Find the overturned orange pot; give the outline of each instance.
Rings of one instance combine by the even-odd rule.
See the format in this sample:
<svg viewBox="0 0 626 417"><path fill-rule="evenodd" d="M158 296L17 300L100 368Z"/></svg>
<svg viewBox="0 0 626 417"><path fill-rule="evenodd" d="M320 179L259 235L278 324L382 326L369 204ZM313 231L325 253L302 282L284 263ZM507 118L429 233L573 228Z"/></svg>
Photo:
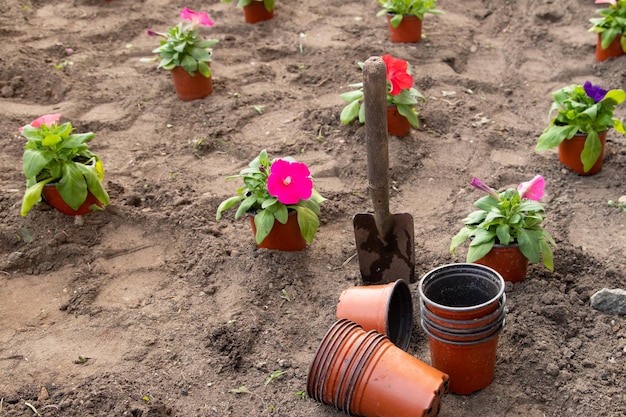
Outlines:
<svg viewBox="0 0 626 417"><path fill-rule="evenodd" d="M387 335L392 343L404 350L409 347L413 324L413 305L409 285L403 280L398 280L392 283L381 285L359 286L350 287L342 292L337 306L336 315L337 319L347 319L357 323L365 330L375 330L380 333Z"/></svg>
<svg viewBox="0 0 626 417"><path fill-rule="evenodd" d="M373 330L366 332L360 325L345 319L335 322L324 337L314 357L307 379L307 394L315 400L334 406L350 415L358 415L368 417L397 417L416 416L433 417L438 415L441 407L441 401L448 382L448 375L419 360L396 346L384 335Z"/></svg>

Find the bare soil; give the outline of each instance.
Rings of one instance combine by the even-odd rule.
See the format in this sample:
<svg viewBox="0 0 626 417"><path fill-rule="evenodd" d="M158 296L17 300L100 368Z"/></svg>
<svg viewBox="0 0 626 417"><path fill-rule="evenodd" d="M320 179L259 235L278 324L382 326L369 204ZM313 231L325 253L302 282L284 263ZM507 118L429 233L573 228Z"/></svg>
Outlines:
<svg viewBox="0 0 626 417"><path fill-rule="evenodd" d="M419 107L421 126L405 138L390 137L392 213L410 213L415 219L416 275L447 263L463 261L464 250L454 259L448 253L449 242L480 193L467 184L474 175L499 189L514 186L539 174L547 178L547 227L558 242L554 273L533 264L525 282L507 287L508 315L499 344L495 380L488 388L469 396L446 394L440 416L626 417L626 319L591 309L588 297L600 288L626 288L626 213L606 205L625 193L626 141L610 131L603 169L595 176L580 177L559 164L556 152L534 153L536 139L547 124L552 90L588 80L606 87L626 87L625 57L597 63L594 56L596 37L587 31L596 6L586 0L439 0L444 16L425 16L423 41L415 44L391 44L377 2L357 0L277 0L275 19L255 25L246 24L236 4L191 0L6 0L0 3L0 165L0 416L339 416L343 413L297 394L305 389L308 368L321 338L335 320L335 309L341 290L361 283L351 219L354 214L372 210L367 191L365 132L359 124L340 124L341 94L362 78L357 63L385 52L410 61L418 88L428 99ZM303 252L286 253L256 249L247 220L234 221L232 212L217 223L214 215L219 202L235 193L238 183L226 182L265 147L272 157L290 155L310 165L317 189L329 200L322 205L321 227L315 241ZM25 219L18 215L25 181L20 166L24 142L17 129L42 114L59 112L81 132L96 132L91 148L103 158L111 206L78 219L63 215L41 202ZM176 98L169 73L139 60L157 46L144 29L163 30L178 23L178 13L184 7L208 12L217 25L202 32L221 41L214 49L214 93L206 99L185 103ZM409 353L426 362L431 361L417 310ZM266 378L276 371L285 372L266 385ZM244 385L250 393L233 392ZM410 285L417 302L416 284Z"/></svg>

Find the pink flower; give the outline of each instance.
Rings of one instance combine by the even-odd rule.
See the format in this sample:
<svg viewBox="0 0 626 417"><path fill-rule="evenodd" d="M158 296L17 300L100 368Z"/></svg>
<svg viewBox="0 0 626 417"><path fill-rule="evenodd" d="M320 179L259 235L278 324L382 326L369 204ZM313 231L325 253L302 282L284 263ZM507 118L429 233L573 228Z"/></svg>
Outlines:
<svg viewBox="0 0 626 417"><path fill-rule="evenodd" d="M478 178L474 176L470 183L470 185L471 185L476 188L484 191L488 193L494 197L495 199L499 199L499 194L494 190L488 186Z"/></svg>
<svg viewBox="0 0 626 417"><path fill-rule="evenodd" d="M301 200L306 200L312 196L313 183L310 177L310 172L308 168L304 163L294 162L278 159L272 163L270 170L270 174L267 181L267 188L270 195L277 197L280 202L284 204L296 204Z"/></svg>
<svg viewBox="0 0 626 417"><path fill-rule="evenodd" d="M403 89L408 89L412 87L414 82L413 77L408 72L408 62L401 59L395 58L389 54L381 56L386 65L387 71L387 79L391 84L391 89L388 94L395 95L400 94Z"/></svg>
<svg viewBox="0 0 626 417"><path fill-rule="evenodd" d="M617 4L617 0L595 0L595 4L612 4L610 5L616 6Z"/></svg>
<svg viewBox="0 0 626 417"><path fill-rule="evenodd" d="M25 127L29 125L34 128L39 128L40 126L45 124L45 125L49 126L55 123L60 119L61 115L62 114L47 114L49 115L44 115L34 120L30 123L24 126L19 128L19 131L22 132L24 128Z"/></svg>
<svg viewBox="0 0 626 417"><path fill-rule="evenodd" d="M519 192L522 199L524 198L536 201L540 201L544 194L545 183L545 179L540 175L536 175L533 179L527 182L522 183L516 188Z"/></svg>
<svg viewBox="0 0 626 417"><path fill-rule="evenodd" d="M191 21L194 26L198 24L204 26L214 26L214 22L210 19L207 12L196 12L185 7L181 12L180 16L183 20L187 20Z"/></svg>

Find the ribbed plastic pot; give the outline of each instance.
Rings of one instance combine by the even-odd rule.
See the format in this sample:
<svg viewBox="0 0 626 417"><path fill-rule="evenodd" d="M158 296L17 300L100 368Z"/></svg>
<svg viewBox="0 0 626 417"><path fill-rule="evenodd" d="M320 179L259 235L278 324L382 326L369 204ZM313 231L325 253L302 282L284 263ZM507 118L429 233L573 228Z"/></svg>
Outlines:
<svg viewBox="0 0 626 417"><path fill-rule="evenodd" d="M367 331L349 320L343 319L334 323L325 336L316 353L307 377L307 392L310 397L325 404L332 405L350 415L358 415L366 417L405 417L412 416L433 417L438 415L449 378L446 374L419 360L396 346L384 335L373 330Z"/></svg>
<svg viewBox="0 0 626 417"><path fill-rule="evenodd" d="M505 282L501 275L493 269L483 265L470 263L444 265L425 274L419 282L420 304L422 317L421 324L428 337L432 365L450 376L450 392L461 394L468 394L486 387L492 382L495 369L497 341L504 324Z"/></svg>
<svg viewBox="0 0 626 417"><path fill-rule="evenodd" d="M609 46L607 49L602 49L601 42L601 34L598 34L595 55L598 62L604 61L610 58L617 57L621 56L625 54L623 49L621 45L621 39L622 35L618 35L615 39Z"/></svg>
<svg viewBox="0 0 626 417"><path fill-rule="evenodd" d="M243 6L244 18L247 23L254 24L260 22L269 20L274 17L274 8L270 12L266 9L263 1L259 1L253 0L249 5Z"/></svg>
<svg viewBox="0 0 626 417"><path fill-rule="evenodd" d="M387 126L388 134L393 135L399 137L403 137L409 134L411 127L410 123L406 117L399 113L396 105L387 105Z"/></svg>
<svg viewBox="0 0 626 417"><path fill-rule="evenodd" d="M425 328L428 338L432 366L447 373L450 379L448 390L453 393L463 395L468 395L489 386L494 378L497 353L497 346L502 325L498 331L488 337L481 340L466 342L455 342L438 337Z"/></svg>
<svg viewBox="0 0 626 417"><path fill-rule="evenodd" d="M518 244L506 245L495 244L489 253L475 262L492 268L499 272L505 281L516 283L524 281L527 275L527 271L529 262L527 258L521 252Z"/></svg>
<svg viewBox="0 0 626 417"><path fill-rule="evenodd" d="M504 318L505 310L505 302L506 298L504 294L499 303L499 307L491 313L481 317L465 320L459 320L443 318L430 311L425 305L422 299L420 302L420 311L422 319L427 321L432 324L433 327L443 329L447 331L462 334L474 333L485 329L493 325Z"/></svg>
<svg viewBox="0 0 626 417"><path fill-rule="evenodd" d="M585 172L583 164L581 160L581 156L587 136L586 134L577 134L570 139L563 140L559 145L558 150L558 154L560 162L575 172L583 176L595 174L601 170L605 151L606 139L608 131L599 132L599 136L601 144L601 153L596 162L589 171Z"/></svg>
<svg viewBox="0 0 626 417"><path fill-rule="evenodd" d="M345 289L340 296L336 312L337 319L347 319L357 323L365 330L375 330L380 333L387 335L392 343L404 350L409 347L413 324L413 305L411 293L408 284L403 280L398 280L392 283L381 285L356 286Z"/></svg>
<svg viewBox="0 0 626 417"><path fill-rule="evenodd" d="M287 223L283 224L276 220L268 236L256 247L261 248L284 251L300 251L306 249L307 243L300 230L297 219L297 212L294 210L289 212ZM254 215L248 214L253 233L253 236L256 236L256 226L254 222Z"/></svg>
<svg viewBox="0 0 626 417"><path fill-rule="evenodd" d="M212 77L206 77L198 72L195 73L193 77L182 67L180 66L170 70L176 93L179 99L183 101L191 101L204 98L210 95L213 91L212 82Z"/></svg>
<svg viewBox="0 0 626 417"><path fill-rule="evenodd" d="M64 201L55 185L53 184L46 184L42 191L43 198L54 208L60 212L67 215L74 216L84 215L93 211L89 208L93 205L97 205L99 207L104 207L103 203L98 200L91 192L87 191L87 196L85 201L76 211L72 208Z"/></svg>
<svg viewBox="0 0 626 417"><path fill-rule="evenodd" d="M497 271L483 265L471 263L459 263L440 266L426 273L421 279L418 287L420 298L428 309L439 317L457 320L467 320L481 318L497 310L504 293L505 284L502 277Z"/></svg>
<svg viewBox="0 0 626 417"><path fill-rule="evenodd" d="M411 43L420 42L422 35L422 20L414 15L403 15L403 18L399 26L395 29L391 24L391 20L395 15L391 13L387 13L387 18L390 40L395 43Z"/></svg>

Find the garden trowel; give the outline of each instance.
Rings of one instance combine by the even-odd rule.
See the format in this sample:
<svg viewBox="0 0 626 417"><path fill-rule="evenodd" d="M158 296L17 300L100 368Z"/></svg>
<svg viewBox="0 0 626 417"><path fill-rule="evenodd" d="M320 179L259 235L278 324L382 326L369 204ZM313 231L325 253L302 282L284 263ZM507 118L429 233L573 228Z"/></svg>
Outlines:
<svg viewBox="0 0 626 417"><path fill-rule="evenodd" d="M373 204L374 214L364 213L357 213L353 219L357 252L363 284L381 284L393 282L399 279L415 283L414 223L412 217L409 213L390 214L389 205L389 165L387 123L387 94L386 65L380 57L370 57L363 66L364 88L364 102L368 171L368 188Z"/></svg>

